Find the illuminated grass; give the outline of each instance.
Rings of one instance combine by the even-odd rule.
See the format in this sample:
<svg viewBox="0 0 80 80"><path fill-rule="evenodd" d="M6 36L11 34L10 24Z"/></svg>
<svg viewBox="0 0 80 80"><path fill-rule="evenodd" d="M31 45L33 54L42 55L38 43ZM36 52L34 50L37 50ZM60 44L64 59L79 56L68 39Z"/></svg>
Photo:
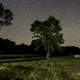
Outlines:
<svg viewBox="0 0 80 80"><path fill-rule="evenodd" d="M76 59L72 58L68 57L70 58L63 57L61 58L57 57L59 58L54 58L47 60L45 59L41 60L37 60L35 59L31 61L28 61L25 57L25 61L19 62L13 62L14 59L7 59L13 61L9 63L8 61L5 63L0 63L0 69L1 67L0 71L0 75L4 76L2 75L4 75L5 78L7 74L8 76L9 74L9 78L11 78L12 76L13 80L15 80L19 78L19 80L45 80L43 79L48 80L46 79L53 80L61 80L59 79L64 80L67 78L67 80L75 80L73 79L78 80L80 80L80 59ZM24 58L21 58L20 60L24 60ZM19 60L19 59L15 59L15 60ZM6 60L5 58L4 62ZM8 79L3 79L6 80Z"/></svg>

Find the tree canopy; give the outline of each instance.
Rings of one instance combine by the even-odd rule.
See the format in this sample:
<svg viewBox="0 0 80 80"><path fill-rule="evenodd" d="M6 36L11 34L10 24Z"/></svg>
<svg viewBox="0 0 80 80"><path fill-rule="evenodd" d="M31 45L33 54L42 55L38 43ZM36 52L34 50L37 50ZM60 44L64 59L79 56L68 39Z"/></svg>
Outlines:
<svg viewBox="0 0 80 80"><path fill-rule="evenodd" d="M13 12L12 14L11 10L7 9L6 10L2 4L1 2L0 4L0 27L6 25L10 25L12 23L13 17Z"/></svg>
<svg viewBox="0 0 80 80"><path fill-rule="evenodd" d="M32 33L33 31L34 36L32 37L36 39L41 42L42 42L43 46L44 45L46 52L46 57L49 58L51 50L55 50L55 48L59 48L58 49L60 48L60 44L63 44L64 43L63 34L61 32L62 30L59 20L58 20L54 17L53 16L49 16L47 20L43 21L35 20L37 21L35 21L31 24L31 28L30 29Z"/></svg>

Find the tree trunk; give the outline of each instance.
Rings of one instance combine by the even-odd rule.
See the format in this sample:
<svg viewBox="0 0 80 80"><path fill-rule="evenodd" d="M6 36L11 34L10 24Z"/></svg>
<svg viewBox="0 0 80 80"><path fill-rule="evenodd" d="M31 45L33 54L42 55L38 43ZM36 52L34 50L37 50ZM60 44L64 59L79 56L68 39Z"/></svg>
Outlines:
<svg viewBox="0 0 80 80"><path fill-rule="evenodd" d="M49 45L47 45L46 56L47 59L51 58L50 57L50 50Z"/></svg>

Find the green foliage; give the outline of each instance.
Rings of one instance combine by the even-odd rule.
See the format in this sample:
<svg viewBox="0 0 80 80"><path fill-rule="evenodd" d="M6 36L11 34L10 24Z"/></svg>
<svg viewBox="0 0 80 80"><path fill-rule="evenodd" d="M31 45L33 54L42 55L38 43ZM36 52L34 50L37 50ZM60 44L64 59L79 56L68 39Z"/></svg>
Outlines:
<svg viewBox="0 0 80 80"><path fill-rule="evenodd" d="M13 12L12 14L11 10L7 9L5 9L3 5L0 3L0 26L9 25L13 22L11 22L13 19Z"/></svg>
<svg viewBox="0 0 80 80"><path fill-rule="evenodd" d="M51 51L55 49L55 48L59 49L60 48L60 44L63 44L64 43L63 34L61 33L62 29L60 25L60 23L55 17L51 16L49 16L47 20L43 21L35 20L37 21L34 21L31 25L31 29L30 27L31 33L32 31L34 35L33 38L37 38L35 39L39 41L44 45L46 52L48 58L49 56Z"/></svg>

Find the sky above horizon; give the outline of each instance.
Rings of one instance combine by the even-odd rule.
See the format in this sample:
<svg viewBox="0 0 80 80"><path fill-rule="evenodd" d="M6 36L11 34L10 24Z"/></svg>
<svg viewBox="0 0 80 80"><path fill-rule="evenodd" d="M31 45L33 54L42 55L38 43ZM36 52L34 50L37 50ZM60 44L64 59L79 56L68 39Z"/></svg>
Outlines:
<svg viewBox="0 0 80 80"><path fill-rule="evenodd" d="M48 16L53 15L51 16L55 16L59 21L60 19L60 22L62 26L65 43L63 44L67 45L71 45L74 46L72 45L79 46L80 48L80 34L79 36L80 32L80 0L0 0L0 4L1 2L4 6L4 7L9 9L13 12L14 16L13 24L7 27L6 26L1 29L3 30L0 30L0 37L5 38L7 38L13 41L16 41L18 43L24 43L29 44L31 42L32 38L32 34L29 30L31 23L37 19L42 20L46 20Z"/></svg>

